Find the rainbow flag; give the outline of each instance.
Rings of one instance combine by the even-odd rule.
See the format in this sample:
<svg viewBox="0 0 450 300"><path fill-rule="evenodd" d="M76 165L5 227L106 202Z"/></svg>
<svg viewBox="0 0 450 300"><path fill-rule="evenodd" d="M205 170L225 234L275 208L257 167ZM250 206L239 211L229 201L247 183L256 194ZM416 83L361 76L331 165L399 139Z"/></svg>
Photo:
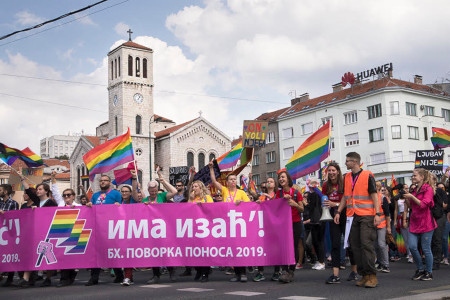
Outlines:
<svg viewBox="0 0 450 300"><path fill-rule="evenodd" d="M325 125L320 128L303 142L286 164L286 169L294 180L320 169L321 167L320 163L329 156L330 148L329 150L329 145L331 130L331 123L329 120Z"/></svg>
<svg viewBox="0 0 450 300"><path fill-rule="evenodd" d="M241 157L241 153L243 152L242 142L241 140L234 148L222 155L218 158L216 159L220 170L227 169L234 167L237 163Z"/></svg>
<svg viewBox="0 0 450 300"><path fill-rule="evenodd" d="M433 145L435 150L443 148L450 147L450 131L442 128L432 127L433 137L431 137L431 141Z"/></svg>
<svg viewBox="0 0 450 300"><path fill-rule="evenodd" d="M11 166L17 159L21 159L28 167L38 167L44 165L42 158L29 149L28 147L22 150L10 147L0 142L0 158L7 164Z"/></svg>
<svg viewBox="0 0 450 300"><path fill-rule="evenodd" d="M125 134L124 134L108 141L92 149L83 156L83 159L88 170L91 181L92 181L95 175L104 173L113 169L123 164L134 160L134 154L132 146L132 141L129 127Z"/></svg>
<svg viewBox="0 0 450 300"><path fill-rule="evenodd" d="M393 188L398 184L396 180L396 179L392 173L391 180L391 188ZM393 196L397 196L399 193L399 191L398 190L394 190L392 191L393 195Z"/></svg>

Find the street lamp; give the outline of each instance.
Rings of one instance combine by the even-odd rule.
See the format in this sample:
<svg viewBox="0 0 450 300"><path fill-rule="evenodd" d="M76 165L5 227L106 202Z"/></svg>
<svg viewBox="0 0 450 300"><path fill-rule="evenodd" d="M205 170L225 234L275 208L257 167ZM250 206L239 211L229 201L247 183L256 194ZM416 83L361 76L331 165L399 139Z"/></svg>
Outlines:
<svg viewBox="0 0 450 300"><path fill-rule="evenodd" d="M155 118L156 115L155 114L150 117L149 126L149 172L150 182L152 179L152 174L153 170L152 163L152 136L151 125L152 123L156 123L162 118L158 116ZM152 118L154 118L153 122L152 119Z"/></svg>

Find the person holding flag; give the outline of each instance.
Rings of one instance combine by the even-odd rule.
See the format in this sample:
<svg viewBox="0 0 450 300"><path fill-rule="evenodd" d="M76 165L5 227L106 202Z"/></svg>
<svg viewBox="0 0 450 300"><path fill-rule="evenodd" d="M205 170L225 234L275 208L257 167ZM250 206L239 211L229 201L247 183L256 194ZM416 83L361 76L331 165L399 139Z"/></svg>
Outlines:
<svg viewBox="0 0 450 300"><path fill-rule="evenodd" d="M212 159L209 163L210 175L211 180L216 189L220 191L223 196L223 202L230 202L238 205L242 202L251 202L245 191L241 190L237 188L237 177L234 173L229 173L226 178L226 187L219 183L216 179L214 168L214 162ZM234 267L235 275L230 281L233 282L247 282L246 267L239 266L241 267Z"/></svg>

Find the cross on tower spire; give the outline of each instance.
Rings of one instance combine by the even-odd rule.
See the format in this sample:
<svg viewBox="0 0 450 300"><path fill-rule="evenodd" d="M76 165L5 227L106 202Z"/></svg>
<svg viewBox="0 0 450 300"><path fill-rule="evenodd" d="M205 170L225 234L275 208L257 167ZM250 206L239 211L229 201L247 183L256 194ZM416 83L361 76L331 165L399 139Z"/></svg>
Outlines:
<svg viewBox="0 0 450 300"><path fill-rule="evenodd" d="M131 34L133 33L130 28L127 32L129 35L129 41L132 41L131 36Z"/></svg>

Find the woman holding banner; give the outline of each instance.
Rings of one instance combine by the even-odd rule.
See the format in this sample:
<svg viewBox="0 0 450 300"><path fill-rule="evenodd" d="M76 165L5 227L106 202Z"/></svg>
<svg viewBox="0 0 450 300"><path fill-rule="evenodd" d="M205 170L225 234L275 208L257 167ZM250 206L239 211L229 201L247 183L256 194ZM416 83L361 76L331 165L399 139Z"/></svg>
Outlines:
<svg viewBox="0 0 450 300"><path fill-rule="evenodd" d="M217 181L215 175L213 166L214 162L213 161L209 162L210 175L212 182L216 189L220 191L223 196L223 202L231 202L238 205L242 202L251 202L245 191L241 190L237 188L237 176L231 173L227 175L226 180L226 187ZM234 267L235 275L230 281L233 282L247 282L246 267Z"/></svg>
<svg viewBox="0 0 450 300"><path fill-rule="evenodd" d="M299 261L299 254L298 249L299 241L301 237L302 233L302 224L301 213L303 212L304 208L302 200L303 200L302 196L300 192L293 188L293 180L289 174L286 170L282 170L278 172L278 183L280 188L276 194L276 198L283 198L287 200L289 205L291 206L291 210L293 226L294 244L295 262ZM293 282L295 268L296 264L288 266L289 265L282 266L282 273L278 280L279 281L285 283Z"/></svg>

